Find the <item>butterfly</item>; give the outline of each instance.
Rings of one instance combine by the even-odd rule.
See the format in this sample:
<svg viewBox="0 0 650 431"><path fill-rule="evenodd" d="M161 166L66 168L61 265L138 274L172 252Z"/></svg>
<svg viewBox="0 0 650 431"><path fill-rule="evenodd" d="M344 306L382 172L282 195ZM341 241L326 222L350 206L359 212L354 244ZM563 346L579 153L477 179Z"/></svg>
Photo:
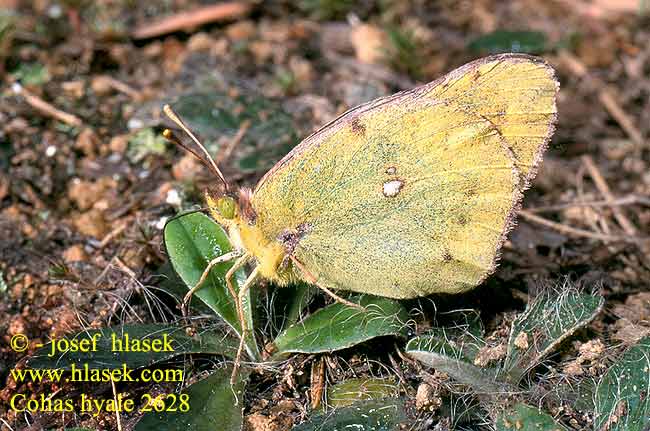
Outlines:
<svg viewBox="0 0 650 431"><path fill-rule="evenodd" d="M541 59L521 54L501 54L473 61L428 84L354 107L305 139L265 174L253 190L231 186L203 147L168 106L164 110L200 146L223 186L221 193L205 193L210 214L226 229L234 250L213 260L204 273L204 277L213 265L233 260L234 264L226 277L229 290L237 299L239 318L243 325L242 298L256 281L263 278L281 286L300 281L314 284L337 299L352 306L359 306L335 295L335 290L358 292L399 299L465 291L478 285L495 270L501 247L514 222L522 197L535 175L553 133L557 117L556 96L560 86L551 67ZM235 271L250 263L254 267L238 293L230 281ZM168 129L164 136L178 141Z"/></svg>

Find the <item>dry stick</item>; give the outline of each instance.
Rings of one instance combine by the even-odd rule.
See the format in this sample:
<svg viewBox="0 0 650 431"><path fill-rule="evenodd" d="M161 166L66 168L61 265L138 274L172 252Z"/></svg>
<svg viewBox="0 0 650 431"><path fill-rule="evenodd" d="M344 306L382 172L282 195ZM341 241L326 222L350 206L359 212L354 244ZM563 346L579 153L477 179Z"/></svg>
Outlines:
<svg viewBox="0 0 650 431"><path fill-rule="evenodd" d="M611 191L602 175L595 164L592 157L588 155L582 155L582 161L599 191L603 196L607 202L614 202L615 199L611 192ZM611 208L615 218L628 236L635 236L638 232L636 228L625 215L620 207L612 206Z"/></svg>
<svg viewBox="0 0 650 431"><path fill-rule="evenodd" d="M118 80L108 75L101 75L99 78L105 81L106 84L117 91L127 95L136 101L140 99L141 95L138 91L133 88L125 83Z"/></svg>
<svg viewBox="0 0 650 431"><path fill-rule="evenodd" d="M127 227L128 223L125 222L120 224L114 229L105 236L100 242L95 251L95 253L98 253L116 237L122 233Z"/></svg>
<svg viewBox="0 0 650 431"><path fill-rule="evenodd" d="M119 268L130 277L135 280L137 280L137 277L135 272L123 262L121 258L117 256L115 256L115 262L117 267Z"/></svg>
<svg viewBox="0 0 650 431"><path fill-rule="evenodd" d="M581 229L575 228L551 221L525 210L520 210L518 214L524 218L530 221L553 229L570 236L577 237L589 238L607 242L613 242L618 241L636 244L640 242L641 238L633 238L626 236L622 236L601 234Z"/></svg>
<svg viewBox="0 0 650 431"><path fill-rule="evenodd" d="M310 403L312 410L316 410L320 406L323 392L325 384L325 378L324 371L325 369L324 358L321 356L312 363L310 378L310 393L311 401Z"/></svg>
<svg viewBox="0 0 650 431"><path fill-rule="evenodd" d="M640 132L630 117L622 109L615 99L615 97L608 88L605 88L598 93L598 97L600 101L605 107L613 118L618 122L621 127L628 135L632 140L636 144L637 148L642 148L645 144L644 139Z"/></svg>
<svg viewBox="0 0 650 431"><path fill-rule="evenodd" d="M532 213L555 212L574 207L590 206L591 207L603 207L624 206L637 204L642 205L650 205L650 199L641 196L629 195L627 196L609 201L602 200L575 202L569 202L555 205L551 205L527 208L527 211Z"/></svg>
<svg viewBox="0 0 650 431"><path fill-rule="evenodd" d="M120 412L119 414L120 409L116 409L115 412L117 421L117 425L118 431L122 431L122 427L121 423ZM111 384L114 397L114 400L117 406L118 404L116 388L114 380L111 377Z"/></svg>
<svg viewBox="0 0 650 431"><path fill-rule="evenodd" d="M581 61L566 50L561 50L558 57L561 62L573 73L579 77L585 79L589 79L596 87L600 88L598 94L598 98L601 103L609 113L617 122L638 148L645 146L645 141L641 133L627 113L619 105L612 93L602 81L590 75L587 68Z"/></svg>
<svg viewBox="0 0 650 431"><path fill-rule="evenodd" d="M83 124L82 120L76 116L63 111L55 107L27 90L16 82L13 87L14 94L22 95L27 103L35 109L46 115L54 118L64 123L74 127L81 127Z"/></svg>
<svg viewBox="0 0 650 431"><path fill-rule="evenodd" d="M215 158L215 164L224 166L223 165L230 157L232 153L237 146L241 142L251 125L251 120L244 120L241 124L237 132L233 138L219 151Z"/></svg>
<svg viewBox="0 0 650 431"><path fill-rule="evenodd" d="M136 39L144 39L163 35L181 30L188 29L212 22L239 18L244 16L249 13L252 8L251 4L240 2L229 2L199 8L192 11L178 13L153 23L146 23L133 31L132 37Z"/></svg>

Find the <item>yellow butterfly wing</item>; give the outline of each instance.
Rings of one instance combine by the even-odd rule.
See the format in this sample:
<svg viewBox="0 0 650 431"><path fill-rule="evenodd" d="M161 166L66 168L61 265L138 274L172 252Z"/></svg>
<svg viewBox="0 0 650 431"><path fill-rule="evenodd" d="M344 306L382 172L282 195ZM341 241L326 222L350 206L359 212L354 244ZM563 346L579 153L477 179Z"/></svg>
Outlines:
<svg viewBox="0 0 650 431"><path fill-rule="evenodd" d="M440 292L458 292L474 287L494 270L499 250L511 226L523 192L534 175L553 131L556 118L555 96L559 87L552 69L541 60L523 55L505 54L474 61L429 84L354 108L306 139L264 176L253 193L252 205L257 214L256 223L267 238L275 240L293 232L298 239L294 252L295 257L327 287L397 298L410 298Z"/></svg>

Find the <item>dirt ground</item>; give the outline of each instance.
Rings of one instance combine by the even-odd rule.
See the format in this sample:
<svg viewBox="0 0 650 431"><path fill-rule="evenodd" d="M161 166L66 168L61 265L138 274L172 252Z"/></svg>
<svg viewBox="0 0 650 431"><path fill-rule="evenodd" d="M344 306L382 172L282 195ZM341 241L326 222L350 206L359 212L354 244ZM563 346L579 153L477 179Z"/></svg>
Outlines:
<svg viewBox="0 0 650 431"><path fill-rule="evenodd" d="M522 214L503 251L500 269L479 289L453 298L434 298L438 309L477 308L495 345L508 336L503 328L540 282L570 279L599 288L606 301L604 311L564 347L554 365L568 374L602 374L597 361L609 350L631 345L650 332L650 157L647 137L650 127L650 22L635 2L598 0L592 1L369 1L353 2L329 0L238 2L198 23L188 23L184 13L212 3L193 0L173 0L156 2L60 0L0 0L9 24L0 29L0 72L3 81L0 108L0 411L3 429L59 429L81 425L94 429L117 429L114 415L75 417L52 414L25 415L13 413L7 403L13 393L24 390L7 373L33 351L15 353L8 344L12 336L21 332L37 343L80 330L128 322L172 321L180 315L175 301L161 289L161 267L166 261L161 228L169 217L202 201L202 191L215 180L200 163L160 138L162 104L169 101L185 104L184 112L199 112L192 104L215 103L235 114L216 126L198 113L189 121L198 134L212 143L225 175L238 184L251 186L302 137L353 105L434 79L490 51L520 49L543 56L556 69L561 85L558 101L559 122L541 171L525 197ZM245 403L246 421L251 430L284 430L304 420L310 407L307 395L313 355L297 355L276 370L259 370ZM398 350L380 353L372 343L327 356L327 373L330 384L346 376L369 374L376 363L392 369L400 358ZM479 38L496 30L537 31L531 41L508 45ZM415 412L419 429L444 429L445 412ZM566 410L562 420L576 429L587 426L589 418ZM412 369L406 373L411 399L422 380ZM600 353L575 361L594 343L603 343ZM46 385L26 388L31 394L50 393L58 389ZM234 142L244 124L244 110L249 121L247 139ZM138 418L124 417L127 430ZM110 385L95 390L110 394ZM420 317L418 325L431 324Z"/></svg>

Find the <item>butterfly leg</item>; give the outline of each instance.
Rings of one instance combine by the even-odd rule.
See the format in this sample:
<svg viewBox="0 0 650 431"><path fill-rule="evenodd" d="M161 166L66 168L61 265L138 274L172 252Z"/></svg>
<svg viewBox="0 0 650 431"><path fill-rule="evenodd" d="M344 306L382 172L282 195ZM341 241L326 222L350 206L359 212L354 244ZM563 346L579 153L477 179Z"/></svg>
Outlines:
<svg viewBox="0 0 650 431"><path fill-rule="evenodd" d="M188 291L183 300L181 309L184 317L187 317L189 303L192 297L196 291L200 289L200 288L207 278L211 270L215 265L233 260L241 255L241 251L231 251L233 252L226 253L211 260L203 272L198 282Z"/></svg>
<svg viewBox="0 0 650 431"><path fill-rule="evenodd" d="M234 386L241 361L241 357L245 346L245 341L249 331L252 330L247 325L243 310L243 300L252 285L257 281L259 274L258 267L255 267L239 290L236 300L240 323L242 330L240 341L231 377L231 384Z"/></svg>
<svg viewBox="0 0 650 431"><path fill-rule="evenodd" d="M305 268L303 264L293 255L289 255L289 257L294 264L298 267L305 277L306 281L316 286L337 301L345 305L358 309L362 311L366 311L366 308L356 303L347 300L337 295L332 291L328 288L319 283L317 278L309 271Z"/></svg>

